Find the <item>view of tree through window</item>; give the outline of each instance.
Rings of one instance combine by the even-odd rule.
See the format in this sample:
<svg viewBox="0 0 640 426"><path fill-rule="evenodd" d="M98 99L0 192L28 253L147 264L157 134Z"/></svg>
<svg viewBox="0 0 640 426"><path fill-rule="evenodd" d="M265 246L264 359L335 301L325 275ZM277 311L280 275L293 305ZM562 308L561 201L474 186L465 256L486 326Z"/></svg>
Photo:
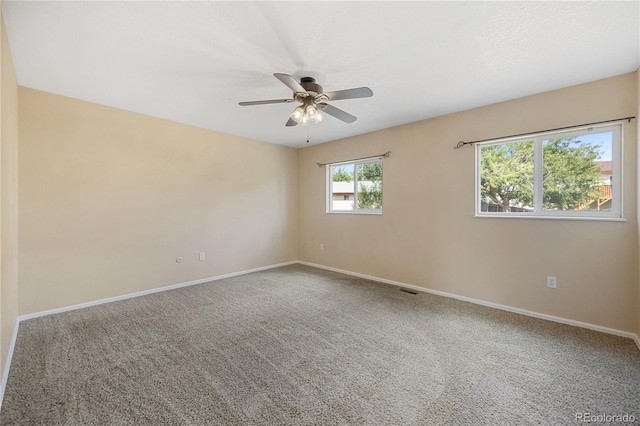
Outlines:
<svg viewBox="0 0 640 426"><path fill-rule="evenodd" d="M329 196L330 202L327 210L333 212L380 212L382 208L382 163L379 159L366 161L334 165L329 167L330 178L329 183Z"/></svg>
<svg viewBox="0 0 640 426"><path fill-rule="evenodd" d="M382 162L377 162L375 163L371 163L359 164L357 167L359 184L357 198L358 208L363 209L382 209Z"/></svg>
<svg viewBox="0 0 640 426"><path fill-rule="evenodd" d="M538 214L564 212L575 212L579 214L597 215L601 212L612 212L620 202L613 197L619 197L614 186L614 176L619 172L614 169L613 153L620 149L620 126L610 126L606 128L549 134L543 137L517 140L501 143L478 145L479 159L479 213L509 213Z"/></svg>
<svg viewBox="0 0 640 426"><path fill-rule="evenodd" d="M487 211L500 211L504 212L519 211L533 211L534 163L534 145L532 140L520 142L482 147L481 156L481 195L483 202L487 207ZM496 208L491 210L492 204Z"/></svg>
<svg viewBox="0 0 640 426"><path fill-rule="evenodd" d="M602 134L602 141L598 143L581 142L580 138L543 140L543 210L581 210L587 208L592 201L598 199L602 186L610 184L608 177L601 177L602 168L599 162L604 153L603 146L607 138L610 151L611 134Z"/></svg>

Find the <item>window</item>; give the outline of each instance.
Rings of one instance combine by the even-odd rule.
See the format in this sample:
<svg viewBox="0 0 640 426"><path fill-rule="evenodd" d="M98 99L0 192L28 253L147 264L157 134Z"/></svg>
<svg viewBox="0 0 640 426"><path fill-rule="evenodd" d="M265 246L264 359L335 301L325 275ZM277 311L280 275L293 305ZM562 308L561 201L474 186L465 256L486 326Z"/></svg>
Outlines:
<svg viewBox="0 0 640 426"><path fill-rule="evenodd" d="M476 216L527 217L616 218L622 218L621 175L621 155L622 149L621 124L573 129L568 131L548 133L514 139L487 142L476 145Z"/></svg>
<svg viewBox="0 0 640 426"><path fill-rule="evenodd" d="M327 212L336 213L382 214L382 159L369 159L361 161L335 164L327 166Z"/></svg>

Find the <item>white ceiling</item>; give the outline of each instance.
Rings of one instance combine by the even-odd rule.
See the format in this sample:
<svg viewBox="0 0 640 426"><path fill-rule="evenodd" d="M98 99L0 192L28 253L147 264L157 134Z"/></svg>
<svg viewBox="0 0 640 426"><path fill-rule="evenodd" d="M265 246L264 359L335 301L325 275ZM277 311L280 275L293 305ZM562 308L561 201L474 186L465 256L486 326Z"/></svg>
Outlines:
<svg viewBox="0 0 640 426"><path fill-rule="evenodd" d="M319 143L515 98L634 71L640 66L639 1L605 2L270 2L3 2L2 8L19 85L273 143L297 147ZM273 76L274 71L299 77L312 76L328 91L367 86L375 92L372 98L335 101L331 104L359 117L356 122L348 125L330 116L314 127L284 127L294 103L238 107L240 101L291 98L291 91Z"/></svg>

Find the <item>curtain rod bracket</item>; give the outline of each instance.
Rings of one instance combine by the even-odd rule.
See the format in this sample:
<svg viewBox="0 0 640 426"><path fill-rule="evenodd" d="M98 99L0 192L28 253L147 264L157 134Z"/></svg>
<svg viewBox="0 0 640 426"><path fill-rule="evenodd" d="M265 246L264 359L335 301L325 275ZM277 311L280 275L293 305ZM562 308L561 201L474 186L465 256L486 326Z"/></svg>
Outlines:
<svg viewBox="0 0 640 426"><path fill-rule="evenodd" d="M470 142L459 141L454 147L454 149L458 149L463 147L464 146L468 144L470 144Z"/></svg>

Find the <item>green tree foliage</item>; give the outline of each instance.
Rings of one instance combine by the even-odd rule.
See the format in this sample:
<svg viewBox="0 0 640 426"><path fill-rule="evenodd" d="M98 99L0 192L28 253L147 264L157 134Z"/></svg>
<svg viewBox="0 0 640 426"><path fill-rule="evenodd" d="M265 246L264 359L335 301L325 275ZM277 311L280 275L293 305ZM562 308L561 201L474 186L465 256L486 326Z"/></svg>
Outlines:
<svg viewBox="0 0 640 426"><path fill-rule="evenodd" d="M358 207L361 209L382 209L382 162L375 162L373 163L368 163L357 165L357 176L360 183L359 190L357 197L358 201Z"/></svg>
<svg viewBox="0 0 640 426"><path fill-rule="evenodd" d="M543 148L543 208L547 210L577 210L595 198L600 179L600 169L595 160L599 159L601 154L599 145L582 143L574 138L545 141ZM481 153L481 195L484 200L497 205L506 212L512 211L514 207L531 209L533 205L534 181L534 141L521 142L483 147Z"/></svg>
<svg viewBox="0 0 640 426"><path fill-rule="evenodd" d="M487 198L493 203L501 207L503 211L510 212L512 206L518 204L522 206L532 206L533 202L534 168L534 144L532 140L523 142L488 146L481 149L481 193L483 198Z"/></svg>
<svg viewBox="0 0 640 426"><path fill-rule="evenodd" d="M601 169L595 161L601 157L599 146L591 144L578 144L570 139L559 139L548 141L543 148L543 208L549 210L576 210L598 197L597 187L600 181Z"/></svg>
<svg viewBox="0 0 640 426"><path fill-rule="evenodd" d="M336 168L333 172L332 178L333 182L352 182L354 178L352 173L350 173L345 170L340 168Z"/></svg>
<svg viewBox="0 0 640 426"><path fill-rule="evenodd" d="M382 162L376 162L374 163L368 163L362 164L358 166L358 179L361 181L382 181Z"/></svg>
<svg viewBox="0 0 640 426"><path fill-rule="evenodd" d="M358 207L362 209L382 209L382 181L373 181L371 182L361 182L360 186L360 190L357 197L358 201Z"/></svg>

